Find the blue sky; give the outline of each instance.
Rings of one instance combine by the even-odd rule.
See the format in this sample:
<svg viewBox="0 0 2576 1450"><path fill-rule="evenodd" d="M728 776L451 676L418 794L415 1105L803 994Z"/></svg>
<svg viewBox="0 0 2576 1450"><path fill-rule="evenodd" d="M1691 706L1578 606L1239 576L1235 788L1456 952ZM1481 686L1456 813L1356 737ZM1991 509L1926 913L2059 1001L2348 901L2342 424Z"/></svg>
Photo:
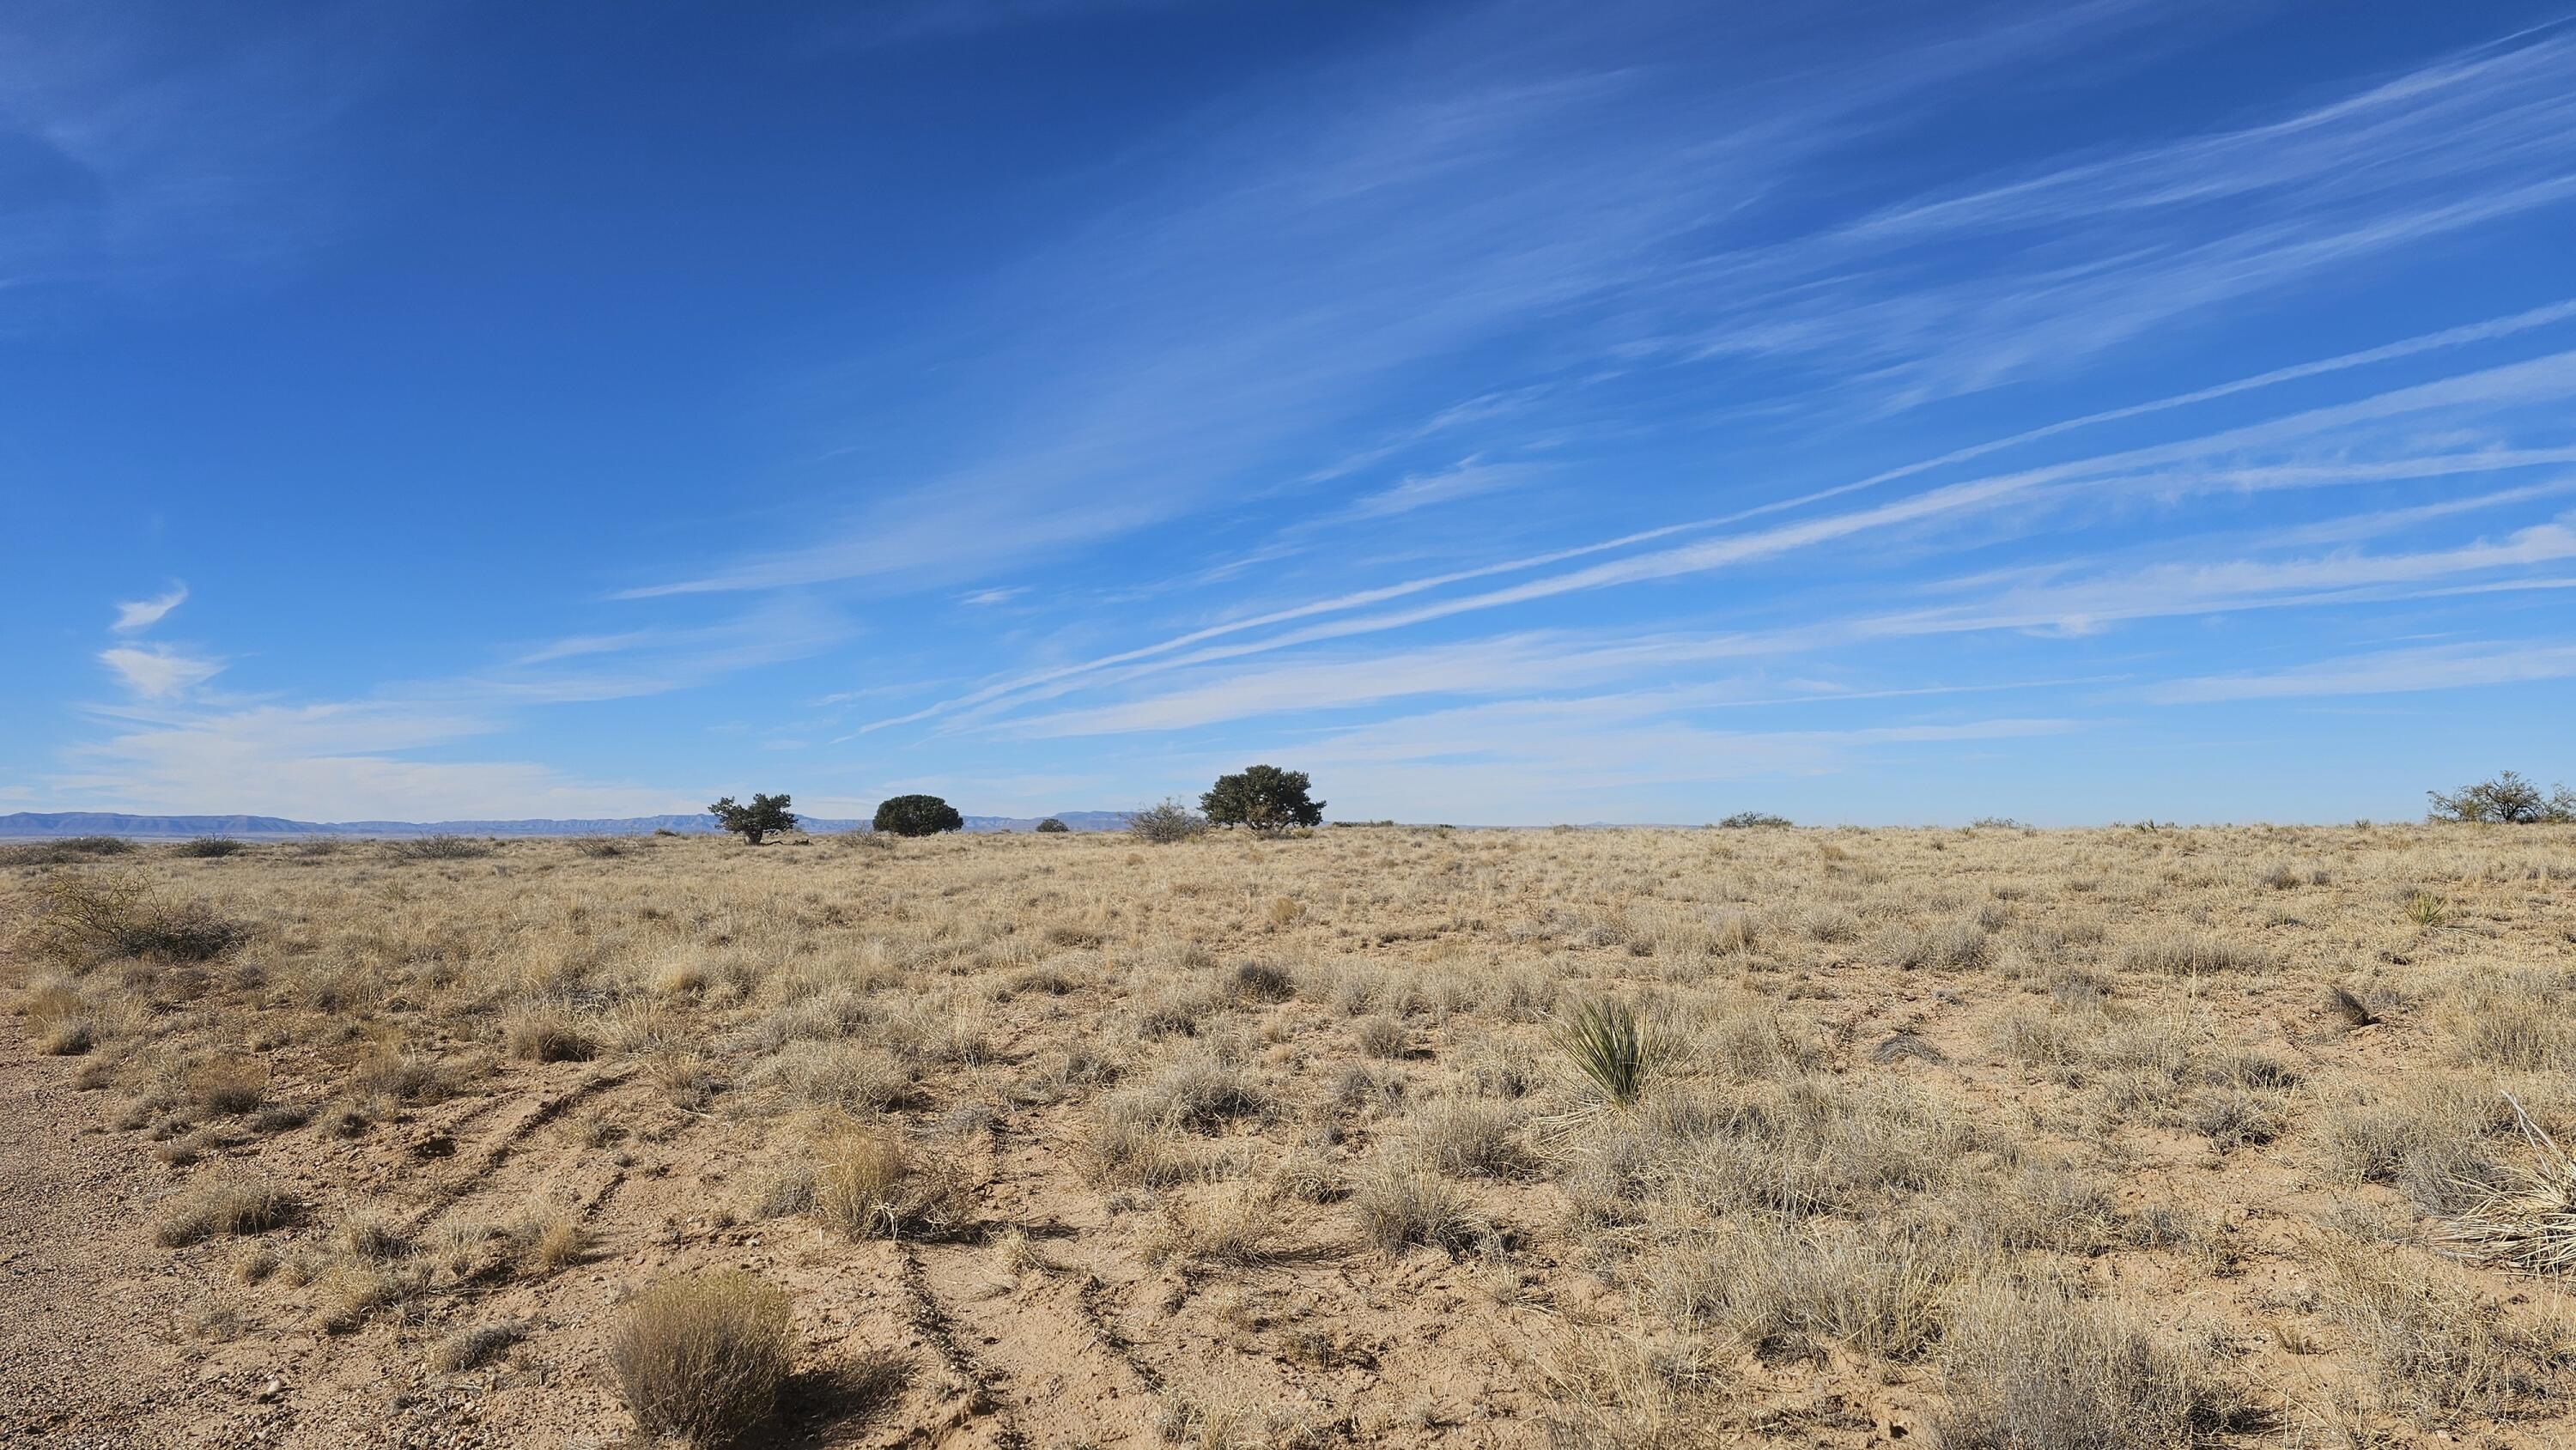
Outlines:
<svg viewBox="0 0 2576 1450"><path fill-rule="evenodd" d="M258 812L325 819L644 814L762 789L831 815L927 789L976 814L1125 807L1258 759L1308 769L1339 818L1697 822L1750 807L1820 822L2390 819L2495 768L2576 777L2576 22L2516 4L1375 4L946 0L851 7L20 4L0 17L0 522L14 545L1 594L0 808Z"/></svg>

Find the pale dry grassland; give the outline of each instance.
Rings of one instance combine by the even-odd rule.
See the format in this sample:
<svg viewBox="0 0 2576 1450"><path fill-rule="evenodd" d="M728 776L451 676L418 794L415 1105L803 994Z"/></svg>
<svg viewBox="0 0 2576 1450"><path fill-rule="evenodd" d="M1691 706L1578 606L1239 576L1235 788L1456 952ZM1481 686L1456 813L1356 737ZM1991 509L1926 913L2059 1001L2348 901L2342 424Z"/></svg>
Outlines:
<svg viewBox="0 0 2576 1450"><path fill-rule="evenodd" d="M638 1436L629 1395L663 1428L717 1436L776 1401L751 1434L797 1444L1611 1446L1941 1444L1968 1448L2576 1444L2576 1305L2566 1290L2568 1166L2533 1135L2576 1144L2576 829L2365 827L2334 829L1461 832L1378 828L1149 847L1110 837L522 842L440 852L369 842L13 866L8 974L24 1031L167 1182L163 1202L103 1230L155 1241L205 1305L191 1332L145 1351L281 1375L272 1443L322 1443L351 1423L528 1445ZM1574 1070L1565 1024L1624 1004L1637 1014L1643 1087L1623 1104ZM666 1300L740 1334L720 1363L644 1312ZM651 1375L736 1376L749 1400L696 1406Z"/></svg>

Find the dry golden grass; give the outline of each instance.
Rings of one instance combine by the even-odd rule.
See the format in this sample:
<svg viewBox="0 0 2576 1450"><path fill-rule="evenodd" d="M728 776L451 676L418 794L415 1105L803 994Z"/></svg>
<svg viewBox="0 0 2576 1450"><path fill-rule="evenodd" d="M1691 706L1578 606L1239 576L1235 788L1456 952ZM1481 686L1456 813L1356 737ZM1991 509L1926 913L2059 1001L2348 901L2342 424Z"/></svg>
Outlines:
<svg viewBox="0 0 2576 1450"><path fill-rule="evenodd" d="M811 1443L869 1443L971 1422L1024 1442L1689 1444L2054 1446L2560 1444L2576 1440L2567 1159L2576 1124L2576 829L1461 831L1375 827L1286 839L1089 837L374 844L32 853L6 872L5 980L27 1039L172 1191L148 1228L241 1322L308 1346L307 1379L512 1365L485 1408L528 1441L625 1435L622 1412L566 1389L620 1355L634 1409L653 1433L726 1434L778 1393L793 1326L835 1362L911 1343L910 1368L871 1389L866 1422L812 1421ZM695 1287L639 1295L600 1338L600 1295L666 1278ZM795 1295L784 1300L688 1276L747 1268Z"/></svg>

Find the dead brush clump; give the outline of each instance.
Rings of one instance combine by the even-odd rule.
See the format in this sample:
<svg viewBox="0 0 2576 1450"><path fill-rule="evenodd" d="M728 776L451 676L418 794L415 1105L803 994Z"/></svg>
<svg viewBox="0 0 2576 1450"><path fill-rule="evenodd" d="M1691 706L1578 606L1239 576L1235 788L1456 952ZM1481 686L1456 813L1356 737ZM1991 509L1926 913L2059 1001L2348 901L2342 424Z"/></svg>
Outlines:
<svg viewBox="0 0 2576 1450"><path fill-rule="evenodd" d="M848 1121L829 1126L815 1139L815 1167L809 1213L853 1239L875 1237L938 1240L961 1236L972 1227L975 1189L963 1165L907 1142L895 1129L876 1123Z"/></svg>
<svg viewBox="0 0 2576 1450"><path fill-rule="evenodd" d="M205 1115L236 1116L250 1114L261 1107L271 1082L271 1072L264 1060L235 1058L213 1060L198 1065L187 1074L186 1091L188 1100L197 1111Z"/></svg>
<svg viewBox="0 0 2576 1450"><path fill-rule="evenodd" d="M2442 1016L2457 1059L2467 1064L2516 1072L2576 1073L2576 973L2557 969L2527 969L2470 979L2455 991Z"/></svg>
<svg viewBox="0 0 2576 1450"><path fill-rule="evenodd" d="M2214 1351L2204 1344L2157 1330L2122 1305L2078 1299L2060 1288L1982 1284L1962 1292L1951 1304L1940 1357L1949 1403L1936 1420L1940 1443L1949 1450L2173 1450L2204 1443L2251 1413L2243 1388L2221 1374Z"/></svg>
<svg viewBox="0 0 2576 1450"><path fill-rule="evenodd" d="M1178 1260L1248 1267L1278 1258L1287 1224L1278 1187L1248 1178L1218 1183L1198 1194L1176 1194L1164 1200L1160 1215L1139 1239L1139 1251L1150 1265Z"/></svg>
<svg viewBox="0 0 2576 1450"><path fill-rule="evenodd" d="M1527 1135L1527 1113L1509 1104L1475 1099L1445 1099L1432 1102L1415 1113L1404 1131L1409 1150L1438 1173L1461 1178L1514 1179L1532 1175L1539 1159Z"/></svg>
<svg viewBox="0 0 2576 1450"><path fill-rule="evenodd" d="M55 1056L71 1056L90 1052L102 1033L99 1016L73 985L59 978L44 978L30 985L19 997L15 1005L22 1018L29 1043L39 1053Z"/></svg>
<svg viewBox="0 0 2576 1450"><path fill-rule="evenodd" d="M2426 1213L2456 1213L2494 1184L2498 1167L2485 1139L2510 1121L2502 1102L2481 1086L2446 1078L2418 1080L2385 1090L2349 1089L2325 1099L2317 1108L2317 1138L2328 1174L2341 1182L2382 1182L2396 1187Z"/></svg>
<svg viewBox="0 0 2576 1450"><path fill-rule="evenodd" d="M633 1297L619 1312L607 1335L607 1360L626 1403L644 1432L707 1446L729 1444L768 1419L792 1368L796 1342L788 1293L749 1272L734 1269L663 1280Z"/></svg>
<svg viewBox="0 0 2576 1450"><path fill-rule="evenodd" d="M177 962L204 962L220 956L246 941L248 928L196 900L163 900L141 874L122 868L93 871L57 870L37 880L23 904L21 944L34 956L81 970L123 956Z"/></svg>
<svg viewBox="0 0 2576 1450"><path fill-rule="evenodd" d="M2529 1150L2526 1160L2508 1165L2499 1176L2501 1182L2462 1209L2447 1229L2450 1247L2466 1256L2536 1275L2563 1275L2576 1270L2576 1161L2526 1113L2519 1101L2507 1097Z"/></svg>
<svg viewBox="0 0 2576 1450"><path fill-rule="evenodd" d="M505 1049L512 1058L534 1062L586 1062L597 1054L599 1044L564 1004L550 1002L534 1002L516 1007L505 1016L501 1030Z"/></svg>
<svg viewBox="0 0 2576 1450"><path fill-rule="evenodd" d="M852 1042L810 1041L793 1041L758 1071L754 1079L777 1087L795 1104L861 1114L884 1112L915 1104L919 1097L919 1071L883 1049Z"/></svg>
<svg viewBox="0 0 2576 1450"><path fill-rule="evenodd" d="M236 1170L219 1170L189 1186L170 1201L155 1220L154 1239L163 1247L184 1247L222 1236L237 1236L263 1233L292 1222L299 1202L289 1190L267 1179Z"/></svg>
<svg viewBox="0 0 2576 1450"><path fill-rule="evenodd" d="M1901 1230L1891 1233L1833 1220L1795 1226L1765 1218L1720 1220L1641 1259L1632 1270L1641 1294L1668 1322L1685 1329L1724 1328L1760 1357L1797 1355L1821 1358L1828 1346L1899 1362L1919 1358L1938 1344L1963 1261L1940 1237Z"/></svg>
<svg viewBox="0 0 2576 1450"><path fill-rule="evenodd" d="M2373 1242L2333 1230L2319 1230L2307 1241L2306 1254L2325 1313L2354 1338L2382 1386L2381 1398L2390 1405L2433 1420L2463 1414L2502 1418L2516 1413L2564 1379L2576 1349L2576 1326L2542 1311L2502 1305L2481 1295L2455 1268L2428 1254Z"/></svg>
<svg viewBox="0 0 2576 1450"><path fill-rule="evenodd" d="M1492 1230L1457 1184L1408 1153L1384 1154L1355 1176L1348 1202L1363 1239L1391 1255L1415 1245L1437 1247L1456 1256Z"/></svg>
<svg viewBox="0 0 2576 1450"><path fill-rule="evenodd" d="M2266 952L2203 931L2168 931L2123 947L2119 963L2125 970L2181 976L2262 971L2272 964Z"/></svg>
<svg viewBox="0 0 2576 1450"><path fill-rule="evenodd" d="M398 1106L409 1106L439 1101L451 1095L454 1087L448 1073L436 1059L386 1044L368 1052L350 1070L347 1083L353 1095L366 1102Z"/></svg>

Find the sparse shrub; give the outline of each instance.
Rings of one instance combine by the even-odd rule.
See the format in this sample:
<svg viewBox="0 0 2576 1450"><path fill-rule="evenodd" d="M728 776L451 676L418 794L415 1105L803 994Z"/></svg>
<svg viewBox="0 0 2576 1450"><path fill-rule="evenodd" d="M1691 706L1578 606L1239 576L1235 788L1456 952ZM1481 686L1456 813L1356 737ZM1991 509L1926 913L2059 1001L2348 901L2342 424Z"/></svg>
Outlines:
<svg viewBox="0 0 2576 1450"><path fill-rule="evenodd" d="M445 1374L458 1374L478 1368L526 1336L528 1328L523 1320L501 1320L462 1328L443 1337L430 1351L429 1362L434 1371Z"/></svg>
<svg viewBox="0 0 2576 1450"><path fill-rule="evenodd" d="M1508 1179L1523 1176L1535 1166L1535 1157L1522 1135L1525 1114L1504 1104L1477 1100L1444 1100L1420 1110L1409 1127L1408 1139L1421 1161L1440 1172L1456 1177Z"/></svg>
<svg viewBox="0 0 2576 1450"><path fill-rule="evenodd" d="M524 1005L511 1013L502 1026L504 1044L511 1057L537 1062L576 1062L590 1060L597 1052L596 1040L578 1026L569 1011L555 1002Z"/></svg>
<svg viewBox="0 0 2576 1450"><path fill-rule="evenodd" d="M1756 810L1744 810L1727 816L1716 823L1718 828L1733 830L1790 828L1793 823L1784 816Z"/></svg>
<svg viewBox="0 0 2576 1450"><path fill-rule="evenodd" d="M672 1436L703 1445L729 1444L767 1418L792 1367L795 1345L789 1295L750 1272L730 1270L683 1276L653 1285L625 1304L608 1334L608 1363L639 1426L650 1434Z"/></svg>
<svg viewBox="0 0 2576 1450"><path fill-rule="evenodd" d="M1286 968L1272 963L1255 961L1240 963L1231 975L1230 988L1236 999L1246 1002L1271 1003L1287 1001L1295 996L1297 988L1296 977Z"/></svg>
<svg viewBox="0 0 2576 1450"><path fill-rule="evenodd" d="M188 1075L188 1097L201 1113L232 1116L251 1113L260 1107L272 1076L266 1063L253 1059L219 1059L202 1064Z"/></svg>
<svg viewBox="0 0 2576 1450"><path fill-rule="evenodd" d="M1396 1059L1405 1056L1410 1047L1410 1035L1400 1021L1393 1017L1381 1014L1362 1018L1353 1028L1353 1043L1367 1056L1380 1059Z"/></svg>
<svg viewBox="0 0 2576 1450"><path fill-rule="evenodd" d="M181 842L172 848L172 855L185 858L213 859L233 856L246 849L245 842L225 837L201 837Z"/></svg>
<svg viewBox="0 0 2576 1450"><path fill-rule="evenodd" d="M2437 822L2512 824L2561 823L2576 820L2576 792L2561 784L2545 794L2540 787L2509 769L2486 781L2465 786L2449 794L2428 790L2428 819Z"/></svg>
<svg viewBox="0 0 2576 1450"><path fill-rule="evenodd" d="M1659 1048L1642 1025L1634 1007L1611 999L1598 999L1579 1004L1571 1018L1559 1025L1556 1037L1580 1074L1613 1106L1624 1107L1636 1103L1657 1063Z"/></svg>
<svg viewBox="0 0 2576 1450"><path fill-rule="evenodd" d="M852 1238L875 1237L933 1239L951 1237L967 1228L972 1213L971 1188L958 1166L920 1152L889 1127L851 1121L828 1130L816 1143L817 1162L810 1211Z"/></svg>
<svg viewBox="0 0 2576 1450"><path fill-rule="evenodd" d="M292 1193L262 1178L226 1171L204 1178L177 1196L156 1220L155 1241L165 1247L184 1247L218 1236L256 1234L280 1227L291 1220L298 1205Z"/></svg>
<svg viewBox="0 0 2576 1450"><path fill-rule="evenodd" d="M748 845L758 846L767 835L789 833L797 828L798 818L789 809L791 797L784 793L774 795L757 793L748 805L739 803L731 796L722 797L707 808L723 831L741 835Z"/></svg>
<svg viewBox="0 0 2576 1450"><path fill-rule="evenodd" d="M1462 1251L1488 1229L1456 1185L1411 1158L1380 1159L1357 1177L1349 1201L1364 1238L1391 1254L1416 1244L1439 1247L1454 1254Z"/></svg>
<svg viewBox="0 0 2576 1450"><path fill-rule="evenodd" d="M117 957L143 957L179 962L202 962L220 956L245 940L247 929L197 901L166 901L154 895L142 878L124 870L95 872L63 871L46 876L33 889L28 916L29 944L37 954L82 967Z"/></svg>
<svg viewBox="0 0 2576 1450"><path fill-rule="evenodd" d="M388 854L394 859L404 861L459 860L480 858L492 854L492 842L449 833L439 833L422 836L396 839L388 844Z"/></svg>
<svg viewBox="0 0 2576 1450"><path fill-rule="evenodd" d="M1131 812L1128 818L1128 831L1135 839L1152 844L1173 844L1202 837L1209 831L1209 822L1177 799L1168 800Z"/></svg>
<svg viewBox="0 0 2576 1450"><path fill-rule="evenodd" d="M2271 965L2265 953L2204 932L2174 931L2128 945L2122 952L2120 962L2125 969L2178 975L2261 970Z"/></svg>
<svg viewBox="0 0 2576 1450"><path fill-rule="evenodd" d="M2081 1301L2048 1289L1991 1286L1964 1296L1954 1308L1945 1338L1944 1370L1951 1403L1937 1421L1941 1444L1951 1450L2175 1450L2201 1443L2243 1412L2241 1395L2220 1377L2208 1349L2163 1335L2116 1306Z"/></svg>

